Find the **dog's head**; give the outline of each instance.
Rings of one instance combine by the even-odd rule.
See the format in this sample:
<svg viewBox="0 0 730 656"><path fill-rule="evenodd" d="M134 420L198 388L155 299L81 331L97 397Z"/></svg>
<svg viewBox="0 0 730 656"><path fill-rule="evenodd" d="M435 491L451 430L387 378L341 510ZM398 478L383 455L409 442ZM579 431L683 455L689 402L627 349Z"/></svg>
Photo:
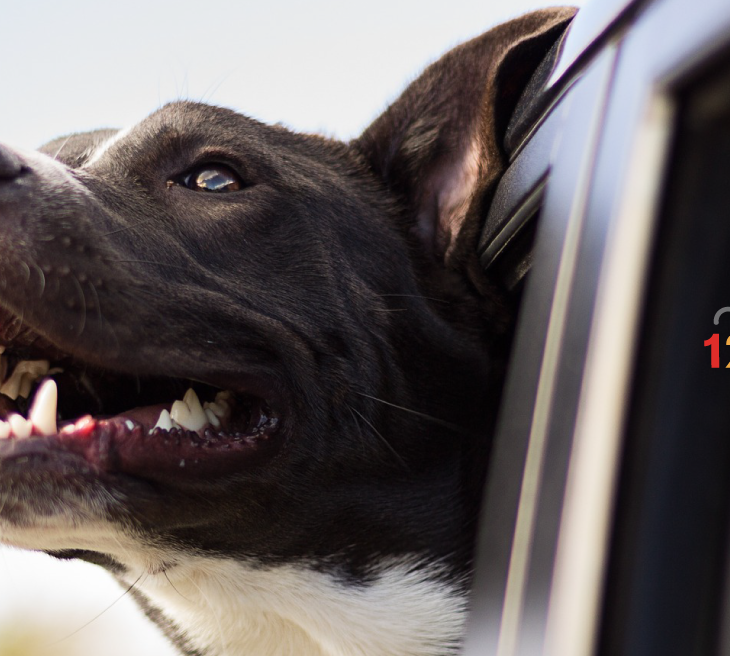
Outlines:
<svg viewBox="0 0 730 656"><path fill-rule="evenodd" d="M0 430L13 435L0 442L0 540L17 545L100 562L119 572L169 573L188 556L245 560L264 566L302 561L365 582L380 559L412 558L465 569L502 357L489 351L508 323L496 291L474 274L474 236L494 182L504 166L499 140L505 117L549 36L571 12L537 13L501 27L455 50L427 70L360 138L348 144L268 126L225 109L189 102L169 104L129 130L96 132L55 140L33 155L0 147L0 383ZM514 50L530 53L527 66Z"/></svg>

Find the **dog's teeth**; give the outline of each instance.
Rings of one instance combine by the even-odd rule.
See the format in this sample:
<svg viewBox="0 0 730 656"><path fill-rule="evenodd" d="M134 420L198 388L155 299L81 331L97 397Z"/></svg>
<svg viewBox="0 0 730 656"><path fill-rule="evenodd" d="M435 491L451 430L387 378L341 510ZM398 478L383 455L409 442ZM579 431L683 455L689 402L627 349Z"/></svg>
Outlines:
<svg viewBox="0 0 730 656"><path fill-rule="evenodd" d="M196 393L191 387L186 393L182 401L175 401L172 406L170 413L172 421L189 430L193 431L197 431L203 428L208 424L208 420Z"/></svg>
<svg viewBox="0 0 730 656"><path fill-rule="evenodd" d="M213 411L209 408L205 408L205 414L209 422L213 427L218 428L221 424L220 420Z"/></svg>
<svg viewBox="0 0 730 656"><path fill-rule="evenodd" d="M163 409L161 412L156 424L153 428L160 428L164 430L170 430L172 427L172 422L169 410Z"/></svg>
<svg viewBox="0 0 730 656"><path fill-rule="evenodd" d="M11 434L18 438L26 438L31 435L33 426L31 422L27 420L18 414L11 414L8 418Z"/></svg>
<svg viewBox="0 0 730 656"><path fill-rule="evenodd" d="M206 411L210 410L212 414L219 418L224 418L228 413L228 408L223 406L218 403L213 403L207 402L202 405Z"/></svg>
<svg viewBox="0 0 730 656"><path fill-rule="evenodd" d="M0 355L4 353L6 349L6 347L2 345L0 345Z"/></svg>
<svg viewBox="0 0 730 656"><path fill-rule="evenodd" d="M4 439L9 437L11 431L9 423L4 421L0 420L0 439Z"/></svg>
<svg viewBox="0 0 730 656"><path fill-rule="evenodd" d="M193 411L197 411L198 407L202 412L202 407L199 398L193 388L189 388L183 397L183 402Z"/></svg>
<svg viewBox="0 0 730 656"><path fill-rule="evenodd" d="M183 402L185 402L189 408L192 418L199 427L192 430L198 430L204 427L208 424L208 419L205 413L198 396L194 390L190 388L183 397Z"/></svg>
<svg viewBox="0 0 730 656"><path fill-rule="evenodd" d="M46 375L50 367L49 361L45 360L37 360L35 361L22 361L17 364L12 374L0 387L0 393L4 394L14 400L21 396L27 397L30 393L30 389L35 380Z"/></svg>
<svg viewBox="0 0 730 656"><path fill-rule="evenodd" d="M48 360L34 360L32 361L22 361L17 364L14 373L28 374L32 376L34 380L46 375L49 372L50 364Z"/></svg>
<svg viewBox="0 0 730 656"><path fill-rule="evenodd" d="M18 398L18 396L21 380L22 382L22 377L12 377L0 386L0 394L3 394L14 400Z"/></svg>
<svg viewBox="0 0 730 656"><path fill-rule="evenodd" d="M13 373L0 387L0 394L3 394L14 400L18 398L19 391L23 376L17 376Z"/></svg>
<svg viewBox="0 0 730 656"><path fill-rule="evenodd" d="M35 382L35 378L28 374L24 374L19 387L18 396L26 399L30 397L31 392L33 383Z"/></svg>
<svg viewBox="0 0 730 656"><path fill-rule="evenodd" d="M57 405L58 393L55 381L51 379L46 379L40 386L35 395L28 419L37 433L44 436L55 435L57 431L56 419L57 413Z"/></svg>
<svg viewBox="0 0 730 656"><path fill-rule="evenodd" d="M192 426L193 424L189 407L181 400L177 400L172 405L170 413L172 421L186 428L193 430Z"/></svg>
<svg viewBox="0 0 730 656"><path fill-rule="evenodd" d="M218 416L224 416L230 413L230 408L229 397L222 397L219 393L216 397L214 404L212 404L214 412L219 411L225 413Z"/></svg>

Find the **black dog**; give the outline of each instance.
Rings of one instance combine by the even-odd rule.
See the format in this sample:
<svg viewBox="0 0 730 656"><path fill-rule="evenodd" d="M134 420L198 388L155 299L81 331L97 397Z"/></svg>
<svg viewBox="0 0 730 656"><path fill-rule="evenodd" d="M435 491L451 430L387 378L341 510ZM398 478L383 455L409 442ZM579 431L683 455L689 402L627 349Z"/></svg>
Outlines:
<svg viewBox="0 0 730 656"><path fill-rule="evenodd" d="M475 246L478 226L504 162L499 140L525 81L573 10L541 11L510 22L456 49L431 66L359 139L347 144L263 125L226 109L187 102L168 105L128 131L99 131L56 140L32 155L0 147L0 433L0 536L5 543L102 564L129 587L149 614L186 654L433 655L456 651L465 620L472 542L504 356L498 347L509 321L497 290L477 272Z"/></svg>

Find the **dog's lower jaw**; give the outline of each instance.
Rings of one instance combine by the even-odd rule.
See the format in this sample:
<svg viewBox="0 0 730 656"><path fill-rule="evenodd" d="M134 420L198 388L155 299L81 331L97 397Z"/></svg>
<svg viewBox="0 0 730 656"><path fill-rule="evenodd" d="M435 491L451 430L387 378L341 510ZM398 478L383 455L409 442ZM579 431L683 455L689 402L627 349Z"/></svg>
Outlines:
<svg viewBox="0 0 730 656"><path fill-rule="evenodd" d="M303 565L293 564L265 567L224 559L185 557L172 567L154 574L128 572L122 577L127 586L136 583L137 589L162 616L161 623L179 635L188 653L216 656L442 656L456 652L466 619L466 594L463 585L448 583L441 566L400 560L381 566L372 581L365 584L349 582Z"/></svg>

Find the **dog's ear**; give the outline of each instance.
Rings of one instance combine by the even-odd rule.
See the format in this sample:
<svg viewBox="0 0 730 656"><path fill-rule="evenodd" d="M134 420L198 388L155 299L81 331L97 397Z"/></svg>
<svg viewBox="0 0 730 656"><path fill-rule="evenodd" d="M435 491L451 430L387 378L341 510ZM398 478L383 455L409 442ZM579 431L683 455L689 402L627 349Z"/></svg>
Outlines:
<svg viewBox="0 0 730 656"><path fill-rule="evenodd" d="M438 259L447 260L456 252L457 238L463 230L471 202L492 186L506 166L502 143L509 118L527 82L565 25L575 13L574 8L558 8L534 12L501 25L451 51L429 67L405 91L354 143L365 156L371 168L390 188L405 200L411 217L409 227L417 234L427 251Z"/></svg>

